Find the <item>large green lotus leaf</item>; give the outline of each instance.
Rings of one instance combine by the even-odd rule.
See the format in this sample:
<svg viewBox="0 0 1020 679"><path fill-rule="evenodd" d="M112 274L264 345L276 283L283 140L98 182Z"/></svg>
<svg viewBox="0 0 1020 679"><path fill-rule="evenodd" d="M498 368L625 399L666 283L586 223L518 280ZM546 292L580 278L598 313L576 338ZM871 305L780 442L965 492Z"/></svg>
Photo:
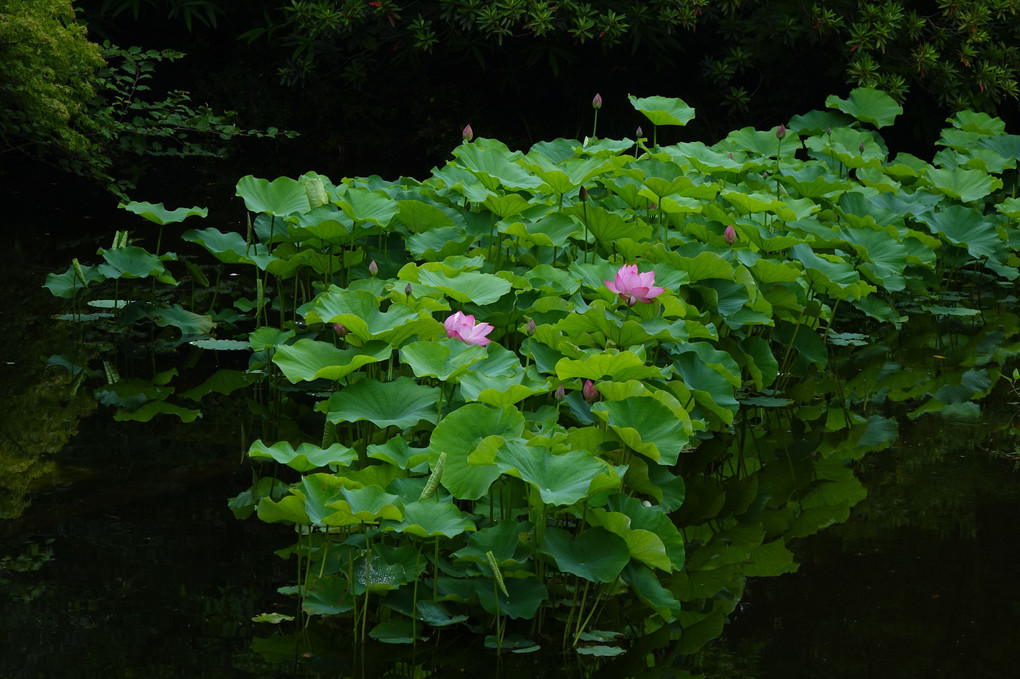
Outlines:
<svg viewBox="0 0 1020 679"><path fill-rule="evenodd" d="M491 194L481 203L500 220L515 216L528 209L531 205L525 197L515 193L501 195Z"/></svg>
<svg viewBox="0 0 1020 679"><path fill-rule="evenodd" d="M459 163L470 170L489 191L498 192L500 185L512 191L537 189L543 182L523 168L520 163L524 155L519 151L510 152L504 143L492 139L478 138L472 143L459 145L453 152Z"/></svg>
<svg viewBox="0 0 1020 679"><path fill-rule="evenodd" d="M433 168L432 175L440 184L439 195L454 203L458 203L464 200L474 203L483 201L489 193L489 188L473 173L465 168L456 165L451 162L440 169ZM493 181L489 184L497 185L498 181Z"/></svg>
<svg viewBox="0 0 1020 679"><path fill-rule="evenodd" d="M717 416L726 424L732 423L734 414L739 410L739 404L734 395L734 388L727 378L707 365L693 352L680 354L674 361L674 367L682 379L687 389L701 407Z"/></svg>
<svg viewBox="0 0 1020 679"><path fill-rule="evenodd" d="M906 282L903 274L906 267L907 251L905 246L885 230L867 228L843 229L846 239L855 246L856 253L865 260L859 267L868 279L890 291L904 290Z"/></svg>
<svg viewBox="0 0 1020 679"><path fill-rule="evenodd" d="M683 537L667 513L663 510L645 506L639 499L616 492L608 497L606 509L611 514L619 514L627 517L629 529L649 531L660 539L667 555L674 568L679 569L683 567L685 560L685 549ZM669 478L674 478L664 467L657 467L656 470L662 472ZM660 478L657 473L651 478Z"/></svg>
<svg viewBox="0 0 1020 679"><path fill-rule="evenodd" d="M431 271L423 268L418 271L419 282L441 291L450 298L462 303L472 303L479 306L483 306L494 303L511 290L512 286L509 281L491 274L473 271L457 272L452 275L437 271Z"/></svg>
<svg viewBox="0 0 1020 679"><path fill-rule="evenodd" d="M257 244L247 245L244 236L236 232L223 233L212 227L200 230L190 230L183 233L181 239L188 242L193 242L202 246L222 262L229 264L243 263L247 264L257 263L263 270L272 259L265 245Z"/></svg>
<svg viewBox="0 0 1020 679"><path fill-rule="evenodd" d="M441 209L432 204L419 200L401 200L397 202L398 210L397 217L413 233L423 233L437 228L454 226L454 219Z"/></svg>
<svg viewBox="0 0 1020 679"><path fill-rule="evenodd" d="M736 362L729 353L716 349L706 342L694 342L684 345L678 349L678 353L693 353L697 355L702 363L720 375L730 384L733 389L739 389L741 385L740 369Z"/></svg>
<svg viewBox="0 0 1020 679"><path fill-rule="evenodd" d="M512 440L521 438L524 427L524 417L517 409L509 406L497 409L481 404L467 404L450 413L438 423L430 438L430 460L434 465L442 451L448 455L441 482L458 499L476 500L488 492L489 487L502 473L496 464L471 464L468 458L485 438Z"/></svg>
<svg viewBox="0 0 1020 679"><path fill-rule="evenodd" d="M356 451L339 443L334 444L325 449L310 443L303 443L295 450L288 441L284 441L268 446L260 439L252 443L248 452L249 457L256 459L271 459L286 465L299 472L303 473L314 469L331 465L349 465L358 458Z"/></svg>
<svg viewBox="0 0 1020 679"><path fill-rule="evenodd" d="M775 158L778 152L785 158L792 158L799 145L791 131L786 142L781 144L776 135L776 129L768 130L757 130L751 127L745 127L729 133L726 138L717 144L717 147L724 147L730 144L729 151L734 146L741 151L746 152L753 157L760 156L767 158ZM756 171L759 166L755 164L754 168ZM750 168L744 168L746 172Z"/></svg>
<svg viewBox="0 0 1020 679"><path fill-rule="evenodd" d="M551 378L539 379L535 376L525 376L523 371L517 375L489 375L473 369L460 377L461 395L466 402L479 402L499 407L515 404L535 394L547 393L553 390Z"/></svg>
<svg viewBox="0 0 1020 679"><path fill-rule="evenodd" d="M293 241L305 241L311 238L338 244L349 244L353 225L353 220L333 205L324 205L316 208L307 213L292 215L287 218L288 225L288 232Z"/></svg>
<svg viewBox="0 0 1020 679"><path fill-rule="evenodd" d="M409 534L424 538L440 536L451 538L466 532L476 530L474 523L451 502L438 502L434 499L424 499L404 505L404 518L399 523L387 522L382 526L382 530Z"/></svg>
<svg viewBox="0 0 1020 679"><path fill-rule="evenodd" d="M621 216L598 205L591 204L586 207L582 205L575 205L561 212L571 215L580 223L586 225L589 232L606 250L611 250L614 242L624 237L628 237L640 240L646 240L651 238L651 227L642 221L627 221Z"/></svg>
<svg viewBox="0 0 1020 679"><path fill-rule="evenodd" d="M675 464L683 448L689 441L689 433L668 407L652 396L645 397L632 397L622 401L597 402L591 408L592 413L607 423L626 445L660 464L669 465Z"/></svg>
<svg viewBox="0 0 1020 679"><path fill-rule="evenodd" d="M467 615L451 615L441 604L427 600L419 600L416 604L418 618L434 628L441 628L464 622L469 619Z"/></svg>
<svg viewBox="0 0 1020 679"><path fill-rule="evenodd" d="M686 496L686 485L682 477L673 474L668 468L657 465L649 465L643 457L633 456L630 461L625 478L626 485L640 493L644 493L652 497L659 503L657 508L665 512L672 512L678 509L683 503Z"/></svg>
<svg viewBox="0 0 1020 679"><path fill-rule="evenodd" d="M662 586L657 576L647 566L634 562L629 562L622 573L624 581L628 583L633 591L641 601L653 609L664 620L668 622L673 620L680 613L681 605L670 591Z"/></svg>
<svg viewBox="0 0 1020 679"><path fill-rule="evenodd" d="M556 364L555 368L558 379L565 380L576 378L582 378L596 380L607 378L617 381L637 380L661 377L660 371L652 366L646 366L641 358L635 353L628 351L613 353L607 351L592 354L581 360L577 360L566 358L560 359Z"/></svg>
<svg viewBox="0 0 1020 679"><path fill-rule="evenodd" d="M409 377L400 377L391 382L383 382L373 379L364 379L333 393L329 399L317 406L317 410L325 410L329 421L334 423L367 420L382 428L393 426L402 429L415 426L422 420L434 424L437 418L438 388L419 385Z"/></svg>
<svg viewBox="0 0 1020 679"><path fill-rule="evenodd" d="M735 280L735 271L733 266L717 253L705 251L693 257L689 257L671 253L667 258L667 262L679 271L687 274L687 280L683 281L693 283L703 280L714 278L728 280ZM668 284L664 280L660 285Z"/></svg>
<svg viewBox="0 0 1020 679"><path fill-rule="evenodd" d="M996 227L996 222L976 209L955 205L951 205L939 211L919 216L920 220L928 226L932 233L944 236L951 244L966 248L970 255L976 258L986 257L992 260L1001 258L1006 245L999 236Z"/></svg>
<svg viewBox="0 0 1020 679"><path fill-rule="evenodd" d="M537 489L544 503L559 506L568 506L587 497L591 483L598 475L610 473L611 469L606 462L583 450L573 450L557 455L542 447L528 446L522 442L510 441L499 448L495 460L501 471L520 478Z"/></svg>
<svg viewBox="0 0 1020 679"><path fill-rule="evenodd" d="M926 173L934 188L945 195L966 202L980 200L994 191L1002 187L1002 181L980 170L968 170L957 168L951 170L945 169L928 168Z"/></svg>
<svg viewBox="0 0 1020 679"><path fill-rule="evenodd" d="M524 277L530 282L532 286L552 295L567 297L574 294L580 286L580 282L563 269L553 267L547 264L540 264L523 273Z"/></svg>
<svg viewBox="0 0 1020 679"><path fill-rule="evenodd" d="M772 385L778 376L779 369L778 362L768 343L764 338L757 336L748 336L740 340L740 345L747 359L746 367L755 383L755 387L759 392Z"/></svg>
<svg viewBox="0 0 1020 679"><path fill-rule="evenodd" d="M469 537L467 546L455 552L451 556L454 560L476 563L487 563L487 553L491 552L498 563L503 566L509 562L524 563L529 557L528 550L523 544L525 531L530 535L533 530L532 524L509 520L504 520L493 526L484 528L474 533Z"/></svg>
<svg viewBox="0 0 1020 679"><path fill-rule="evenodd" d="M161 225L180 222L191 216L207 217L208 209L195 206L191 208L178 208L174 210L167 210L162 203L154 204L146 202L133 201L128 203L120 203L118 207L138 215L154 223Z"/></svg>
<svg viewBox="0 0 1020 679"><path fill-rule="evenodd" d="M618 536L626 543L631 558L647 565L670 573L673 568L662 541L659 537L650 531L632 527L630 518L624 514L617 512L608 512L600 508L590 508L586 516L591 525L601 527Z"/></svg>
<svg viewBox="0 0 1020 679"><path fill-rule="evenodd" d="M354 597L350 596L350 584L346 577L336 574L310 578L306 585L304 596L302 600L302 610L311 615L336 615L352 611L354 604Z"/></svg>
<svg viewBox="0 0 1020 679"><path fill-rule="evenodd" d="M382 191L374 191L359 187L355 187L347 190L337 202L338 206L350 217L356 222L369 222L385 228L399 211L399 204Z"/></svg>
<svg viewBox="0 0 1020 679"><path fill-rule="evenodd" d="M73 298L79 290L84 289L72 265L62 274L48 273L44 286L55 296L67 299ZM102 281L107 278L99 272L99 267L94 265L84 266L83 264L82 269L86 279L86 285L94 281Z"/></svg>
<svg viewBox="0 0 1020 679"><path fill-rule="evenodd" d="M533 620L539 607L548 597L548 592L544 584L534 577L520 578L504 578L509 597L494 586L493 577L449 578L439 577L439 589L441 596L451 596L463 601L477 599L484 610L491 615L499 615L514 619Z"/></svg>
<svg viewBox="0 0 1020 679"><path fill-rule="evenodd" d="M797 196L807 198L833 197L847 191L851 187L849 182L836 176L825 165L807 165L797 170L786 170L779 178L783 185L793 189Z"/></svg>
<svg viewBox="0 0 1020 679"><path fill-rule="evenodd" d="M287 177L279 177L271 182L249 175L239 180L236 186L236 195L243 198L249 211L260 213L266 213L277 216L286 216L296 213L308 212L310 208L306 190L303 183Z"/></svg>
<svg viewBox="0 0 1020 679"><path fill-rule="evenodd" d="M555 162L540 152L535 145L532 148L522 163L525 168L534 173L545 182L553 193L560 194L566 194L575 191L582 185L594 177L609 171L613 168L614 164L598 157L592 157L585 159L569 157Z"/></svg>
<svg viewBox="0 0 1020 679"><path fill-rule="evenodd" d="M550 213L534 221L516 222L507 226L505 230L506 234L529 240L533 245L547 247L561 247L568 243L570 238L577 237L584 231L581 224L564 214L556 213Z"/></svg>
<svg viewBox="0 0 1020 679"><path fill-rule="evenodd" d="M861 283L859 274L856 269L839 256L815 253L807 243L798 243L790 251L791 256L801 262L805 270L805 277L815 289L824 291L837 299L855 299L866 295L870 286Z"/></svg>
<svg viewBox="0 0 1020 679"><path fill-rule="evenodd" d="M367 446L367 456L372 458L381 460L404 470L408 470L426 461L428 457L428 448L411 447L402 436L397 436L382 444L371 444Z"/></svg>
<svg viewBox="0 0 1020 679"><path fill-rule="evenodd" d="M428 261L441 261L449 257L464 254L474 243L477 237L460 226L451 226L447 227L441 227L419 234L412 235L406 240L409 253Z"/></svg>
<svg viewBox="0 0 1020 679"><path fill-rule="evenodd" d="M326 507L328 503L338 498L346 480L332 474L321 473L304 476L302 480L289 488L289 495L276 502L269 497L262 498L258 507L258 518L268 522L279 522L303 524L324 524L327 518L336 513L333 509Z"/></svg>
<svg viewBox="0 0 1020 679"><path fill-rule="evenodd" d="M695 117L695 110L680 99L657 96L641 98L628 94L628 98L633 107L642 113L655 125L675 125L682 126Z"/></svg>
<svg viewBox="0 0 1020 679"><path fill-rule="evenodd" d="M160 258L139 247L133 246L128 246L120 248L105 250L101 253L107 264L99 264L98 271L107 278L142 278L154 276L161 282L176 285L176 281L166 269Z"/></svg>
<svg viewBox="0 0 1020 679"><path fill-rule="evenodd" d="M862 122L870 123L877 128L881 128L893 124L897 115L903 114L903 108L890 96L884 92L870 88L854 88L847 99L841 99L833 94L826 98L826 107L837 109L852 116Z"/></svg>
<svg viewBox="0 0 1020 679"><path fill-rule="evenodd" d="M342 289L332 285L328 291L319 295L310 303L301 307L299 311L308 323L340 323L351 333L365 341L376 340L384 341L397 348L412 336L429 339L442 333L442 326L427 314L400 303L391 304L385 311L380 311L380 299L370 291Z"/></svg>
<svg viewBox="0 0 1020 679"><path fill-rule="evenodd" d="M618 536L600 527L592 527L576 536L567 531L553 527L548 527L540 551L552 557L561 572L570 573L589 581L604 583L613 582L621 573L630 560L630 554L626 542Z"/></svg>
<svg viewBox="0 0 1020 679"><path fill-rule="evenodd" d="M744 564L741 569L745 577L773 577L797 571L799 567L795 560L794 554L786 547L785 540L780 538L771 542L765 543L754 549L751 553L748 563Z"/></svg>
<svg viewBox="0 0 1020 679"><path fill-rule="evenodd" d="M178 328L182 335L178 343L183 343L201 337L207 337L216 325L209 316L197 314L183 309L180 305L174 305L170 307L163 307L153 304L145 303L143 304L131 304L122 312L121 321L129 322L133 312L137 312L149 318L160 327L172 326Z"/></svg>
<svg viewBox="0 0 1020 679"><path fill-rule="evenodd" d="M368 486L361 488L341 487L340 492L343 497L325 505L338 511L326 519L327 525L354 525L367 522L375 523L383 519L387 520L398 521L403 518L400 499L397 495L388 493L378 486Z"/></svg>
<svg viewBox="0 0 1020 679"><path fill-rule="evenodd" d="M377 341L370 342L359 348L339 349L331 343L310 339L300 339L292 345L278 346L272 360L291 382L310 381L322 378L336 381L367 364L389 359L392 349L388 343Z"/></svg>
<svg viewBox="0 0 1020 679"><path fill-rule="evenodd" d="M184 397L197 401L212 392L228 395L238 390L249 386L258 379L256 375L240 370L220 369L208 377L204 382L180 394ZM249 343L243 343L245 350L251 349Z"/></svg>
<svg viewBox="0 0 1020 679"><path fill-rule="evenodd" d="M473 364L485 358L487 354L486 348L476 345L470 345L456 339L449 339L438 341L421 341L408 344L400 348L400 360L409 366L417 377L435 377L442 381L448 381L464 373Z"/></svg>

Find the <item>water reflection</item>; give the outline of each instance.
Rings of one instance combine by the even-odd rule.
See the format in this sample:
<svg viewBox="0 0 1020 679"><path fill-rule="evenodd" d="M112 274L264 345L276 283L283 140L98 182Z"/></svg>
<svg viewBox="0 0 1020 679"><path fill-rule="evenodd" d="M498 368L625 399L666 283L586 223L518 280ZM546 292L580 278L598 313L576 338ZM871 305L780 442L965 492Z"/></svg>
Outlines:
<svg viewBox="0 0 1020 679"><path fill-rule="evenodd" d="M860 474L869 492L868 500L855 508L848 523L795 545L802 566L798 574L750 583L743 605L705 667L707 677L903 677L907 676L1014 677L1018 658L1017 631L1020 627L1020 582L1014 577L1020 556L1020 481L1010 461L990 456L989 449L1003 446L1002 420L993 414L979 423L929 418L904 431L899 447L865 458Z"/></svg>

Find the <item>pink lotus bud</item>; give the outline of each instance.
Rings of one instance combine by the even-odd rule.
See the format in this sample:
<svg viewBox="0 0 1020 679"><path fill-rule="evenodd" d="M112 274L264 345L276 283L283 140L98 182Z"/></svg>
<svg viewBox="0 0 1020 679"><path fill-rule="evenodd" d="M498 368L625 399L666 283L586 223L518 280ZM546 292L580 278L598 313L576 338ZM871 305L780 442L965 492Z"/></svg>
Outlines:
<svg viewBox="0 0 1020 679"><path fill-rule="evenodd" d="M832 130L831 126L826 128L826 134L831 136L832 132Z"/></svg>
<svg viewBox="0 0 1020 679"><path fill-rule="evenodd" d="M738 237L733 225L728 225L724 232L724 237L727 242L731 245L737 241Z"/></svg>
<svg viewBox="0 0 1020 679"><path fill-rule="evenodd" d="M602 105L602 100L601 95L597 93L594 97L592 101L592 105L595 110L601 109Z"/></svg>
<svg viewBox="0 0 1020 679"><path fill-rule="evenodd" d="M412 295L412 287L410 283L408 283L405 287L405 295L409 297L410 296Z"/></svg>
<svg viewBox="0 0 1020 679"><path fill-rule="evenodd" d="M472 141L474 135L470 124L467 124L462 131L462 137L464 141L468 142Z"/></svg>
<svg viewBox="0 0 1020 679"><path fill-rule="evenodd" d="M728 153L729 160L734 160L734 158L732 152Z"/></svg>
<svg viewBox="0 0 1020 679"><path fill-rule="evenodd" d="M368 267L368 271L371 277L375 277L378 273L378 267L375 261L376 260L372 260Z"/></svg>
<svg viewBox="0 0 1020 679"><path fill-rule="evenodd" d="M526 327L526 333L529 337L533 335L536 330L536 324L534 319L530 319Z"/></svg>
<svg viewBox="0 0 1020 679"><path fill-rule="evenodd" d="M865 144L862 142L859 146L859 152L863 154L863 153L865 149Z"/></svg>
<svg viewBox="0 0 1020 679"><path fill-rule="evenodd" d="M333 326L334 331L339 337L343 337L347 335L349 331L345 326L340 323L335 323Z"/></svg>
<svg viewBox="0 0 1020 679"><path fill-rule="evenodd" d="M581 186L578 194L579 198L582 202L586 201L588 197L588 193L585 188Z"/></svg>
<svg viewBox="0 0 1020 679"><path fill-rule="evenodd" d="M781 140L785 137L786 133L786 129L784 124L780 124L777 129L776 134L777 138Z"/></svg>
<svg viewBox="0 0 1020 679"><path fill-rule="evenodd" d="M636 130L636 137L638 138L642 138L643 136L643 131L641 126L638 126Z"/></svg>
<svg viewBox="0 0 1020 679"><path fill-rule="evenodd" d="M554 398L558 401L562 401L565 397L565 390L562 384L556 388L554 394Z"/></svg>
<svg viewBox="0 0 1020 679"><path fill-rule="evenodd" d="M600 396L592 381L589 378L584 384L582 390L582 396L590 404L599 400Z"/></svg>

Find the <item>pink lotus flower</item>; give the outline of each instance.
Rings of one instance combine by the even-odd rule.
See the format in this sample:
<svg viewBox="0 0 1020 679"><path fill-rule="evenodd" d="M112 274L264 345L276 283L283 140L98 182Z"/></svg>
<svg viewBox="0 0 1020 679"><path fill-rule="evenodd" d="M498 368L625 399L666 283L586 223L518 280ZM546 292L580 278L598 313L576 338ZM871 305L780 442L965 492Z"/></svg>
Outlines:
<svg viewBox="0 0 1020 679"><path fill-rule="evenodd" d="M466 343L485 347L492 341L486 337L494 328L488 323L476 323L473 315L466 315L459 311L447 318L444 324L448 337L459 339Z"/></svg>
<svg viewBox="0 0 1020 679"><path fill-rule="evenodd" d="M608 288L617 294L631 306L638 302L647 303L665 291L662 287L654 286L654 272L638 273L638 265L624 265L618 271L613 281L605 281Z"/></svg>

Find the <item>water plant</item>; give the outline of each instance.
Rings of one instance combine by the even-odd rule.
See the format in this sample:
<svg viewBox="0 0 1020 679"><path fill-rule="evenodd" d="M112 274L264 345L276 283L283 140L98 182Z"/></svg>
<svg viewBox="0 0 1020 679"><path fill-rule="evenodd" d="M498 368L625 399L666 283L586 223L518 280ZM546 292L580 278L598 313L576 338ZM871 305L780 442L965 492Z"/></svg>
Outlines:
<svg viewBox="0 0 1020 679"><path fill-rule="evenodd" d="M897 419L873 411L875 403L904 402L911 416L972 414L1020 345L1011 305L1017 273L1015 184L1020 140L989 115L964 112L951 119L932 165L906 153L890 158L879 131L902 110L886 94L856 89L776 131L737 130L711 146L695 141L664 147L622 139L557 140L535 144L526 154L466 132L452 159L426 179L330 178L311 172L298 178L242 178L236 187L251 216L248 234L195 228L180 235L247 280L256 299L231 298L229 310L208 310L205 327L171 305L125 306L115 321L177 319L182 333L204 327L190 345L209 352L245 346L248 366L189 389L192 394L256 384L251 430L261 435L245 448L257 471L251 487L229 501L235 515L294 526L296 541L277 553L295 562L298 625L319 617L346 617L356 638L415 644L458 625L482 634L497 651L559 646L598 656L618 655L650 634L675 655L691 654L720 632L750 577L782 574L797 568L786 543L844 519L865 493L848 464L896 440ZM630 98L652 125L684 125L695 113L679 99ZM74 299L112 272L107 263L50 277L50 290ZM151 268L119 268L178 286L161 268L180 258L127 253ZM175 378L153 369L157 387Z"/></svg>

